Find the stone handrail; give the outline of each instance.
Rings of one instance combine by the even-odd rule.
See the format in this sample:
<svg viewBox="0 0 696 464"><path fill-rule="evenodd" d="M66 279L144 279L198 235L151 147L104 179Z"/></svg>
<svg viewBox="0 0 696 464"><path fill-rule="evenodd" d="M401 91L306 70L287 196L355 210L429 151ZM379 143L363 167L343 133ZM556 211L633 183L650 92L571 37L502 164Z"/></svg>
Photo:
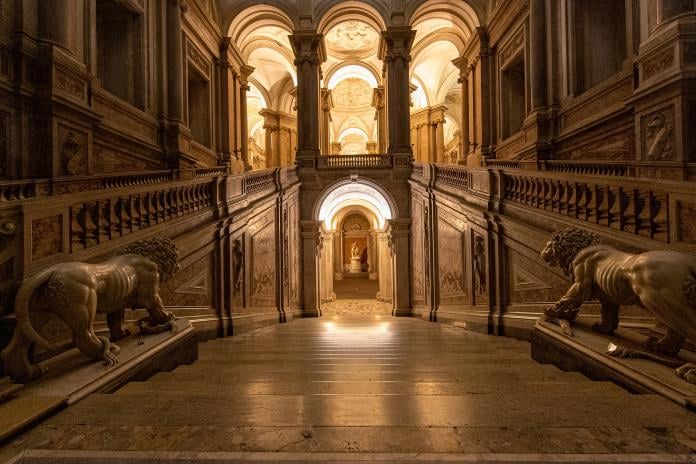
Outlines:
<svg viewBox="0 0 696 464"><path fill-rule="evenodd" d="M559 160L530 161L518 160L485 160L485 166L494 169L512 169L535 170L573 174L611 176L635 176L637 169L635 163L620 161L581 161Z"/></svg>
<svg viewBox="0 0 696 464"><path fill-rule="evenodd" d="M496 163L495 168L474 168L450 165L415 165L410 179L415 182L455 194L459 191L464 198L472 194L488 196L506 214L511 211L505 209L514 206L533 209L581 223L586 223L655 240L664 243L675 241L696 246L696 241L681 233L680 218L680 205L693 204L696 197L696 186L691 183L644 179L625 176L619 177L620 170L608 167L608 174L600 175L586 174L562 169L543 171L534 171L517 168L505 169L501 163ZM563 163L548 163L557 166ZM475 178L476 188L472 187Z"/></svg>
<svg viewBox="0 0 696 464"><path fill-rule="evenodd" d="M254 194L268 189L270 190L275 187L276 168L267 169L258 171L252 171L245 174L243 180L243 192L246 194Z"/></svg>
<svg viewBox="0 0 696 464"><path fill-rule="evenodd" d="M0 181L0 203L32 198L97 190L128 187L153 184L170 182L180 178L192 178L199 179L225 175L227 171L225 166L180 171L174 170L165 170L89 176L62 177L51 179L45 179L6 181Z"/></svg>
<svg viewBox="0 0 696 464"><path fill-rule="evenodd" d="M392 159L391 155L385 154L356 154L354 155L337 155L321 156L317 158L317 168L337 169L356 168L392 168Z"/></svg>

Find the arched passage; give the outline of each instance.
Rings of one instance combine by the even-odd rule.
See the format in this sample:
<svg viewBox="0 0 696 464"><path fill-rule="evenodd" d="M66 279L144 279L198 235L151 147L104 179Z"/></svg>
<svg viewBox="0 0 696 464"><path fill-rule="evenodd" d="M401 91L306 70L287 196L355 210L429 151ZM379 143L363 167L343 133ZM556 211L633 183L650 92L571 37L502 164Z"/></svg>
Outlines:
<svg viewBox="0 0 696 464"><path fill-rule="evenodd" d="M327 190L320 199L315 210L315 218L319 224L321 239L321 246L317 257L319 274L319 296L321 303L328 303L337 299L350 300L378 300L385 303L393 304L393 262L389 245L390 222L397 214L393 200L377 185L368 181L355 181L346 180L337 183Z"/></svg>

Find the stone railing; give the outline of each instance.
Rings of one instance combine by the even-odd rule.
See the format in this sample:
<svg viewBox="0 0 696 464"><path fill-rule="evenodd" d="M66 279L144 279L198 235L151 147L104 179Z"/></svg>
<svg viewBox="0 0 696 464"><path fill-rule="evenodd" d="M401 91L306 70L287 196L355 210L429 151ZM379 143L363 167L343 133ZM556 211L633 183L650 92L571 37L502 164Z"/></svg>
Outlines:
<svg viewBox="0 0 696 464"><path fill-rule="evenodd" d="M174 183L159 187L138 188L127 193L111 194L106 192L72 204L69 208L70 228L70 249L73 253L137 231L142 230L209 207L213 205L213 186L211 180L200 180Z"/></svg>
<svg viewBox="0 0 696 464"><path fill-rule="evenodd" d="M320 169L344 169L357 168L361 169L368 168L392 168L392 156L387 154L357 154L355 155L339 155L321 156L317 158L317 167Z"/></svg>
<svg viewBox="0 0 696 464"><path fill-rule="evenodd" d="M503 174L503 195L505 200L579 220L600 225L666 242L669 238L669 190L649 181L635 179L629 182L608 177L595 176L591 177L572 176L573 178L553 173L516 173L508 172Z"/></svg>
<svg viewBox="0 0 696 464"><path fill-rule="evenodd" d="M485 160L485 166L489 168L506 170L513 169L546 171L573 174L589 175L612 176L634 176L637 172L637 166L633 163L618 161L579 161L557 160L534 161L512 160Z"/></svg>
<svg viewBox="0 0 696 464"><path fill-rule="evenodd" d="M452 165L433 165L434 170L435 182L446 184L463 190L468 190L472 184L471 179L472 175L471 171L461 167Z"/></svg>
<svg viewBox="0 0 696 464"><path fill-rule="evenodd" d="M277 167L258 171L252 171L245 174L243 180L243 193L251 195L267 190L272 190L275 186L275 182ZM286 169L285 167L280 169Z"/></svg>
<svg viewBox="0 0 696 464"><path fill-rule="evenodd" d="M693 248L696 243L696 235L690 217L696 209L696 185L686 182L654 180L619 175L623 170L622 165L608 165L605 170L596 168L587 163L586 167L592 174L583 174L566 163L546 162L554 170L536 171L516 168L504 169L502 163L496 163L487 169L445 165L414 165L411 178L414 182L457 195L459 191L464 199L473 194L486 196L498 206L501 213L510 215L512 206L531 209L525 214L533 214L534 210L576 222L590 224L667 243L679 242ZM595 172L607 172L596 176Z"/></svg>
<svg viewBox="0 0 696 464"><path fill-rule="evenodd" d="M23 180L13 181L0 181L0 203L25 199L55 195L68 194L105 189L120 188L163 183L186 178L200 179L221 176L226 174L226 167L211 167L184 171L166 170L90 176L68 177L49 179Z"/></svg>

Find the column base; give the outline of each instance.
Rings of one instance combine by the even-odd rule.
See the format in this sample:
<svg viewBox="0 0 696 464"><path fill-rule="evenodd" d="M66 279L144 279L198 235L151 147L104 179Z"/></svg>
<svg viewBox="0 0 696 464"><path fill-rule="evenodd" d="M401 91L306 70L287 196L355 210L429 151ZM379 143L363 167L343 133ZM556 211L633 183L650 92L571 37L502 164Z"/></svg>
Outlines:
<svg viewBox="0 0 696 464"><path fill-rule="evenodd" d="M321 315L321 311L317 309L313 310L303 310L302 312L302 316L303 318L307 318L320 317Z"/></svg>
<svg viewBox="0 0 696 464"><path fill-rule="evenodd" d="M395 308L392 312L392 315L396 317L411 317L413 312L409 309L399 309Z"/></svg>

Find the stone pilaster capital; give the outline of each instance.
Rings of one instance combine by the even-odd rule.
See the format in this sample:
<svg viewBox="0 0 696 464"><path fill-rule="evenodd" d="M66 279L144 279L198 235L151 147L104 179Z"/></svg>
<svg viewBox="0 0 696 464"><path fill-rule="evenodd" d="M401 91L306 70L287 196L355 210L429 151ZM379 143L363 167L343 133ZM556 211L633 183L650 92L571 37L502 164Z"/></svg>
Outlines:
<svg viewBox="0 0 696 464"><path fill-rule="evenodd" d="M386 63L397 60L410 61L410 51L412 46L416 31L409 26L395 26L383 31L378 51L380 59Z"/></svg>
<svg viewBox="0 0 696 464"><path fill-rule="evenodd" d="M298 30L289 36L295 58L295 65L299 66L305 63L309 63L315 65L319 65L326 60L326 53L324 45L323 35L313 30Z"/></svg>

